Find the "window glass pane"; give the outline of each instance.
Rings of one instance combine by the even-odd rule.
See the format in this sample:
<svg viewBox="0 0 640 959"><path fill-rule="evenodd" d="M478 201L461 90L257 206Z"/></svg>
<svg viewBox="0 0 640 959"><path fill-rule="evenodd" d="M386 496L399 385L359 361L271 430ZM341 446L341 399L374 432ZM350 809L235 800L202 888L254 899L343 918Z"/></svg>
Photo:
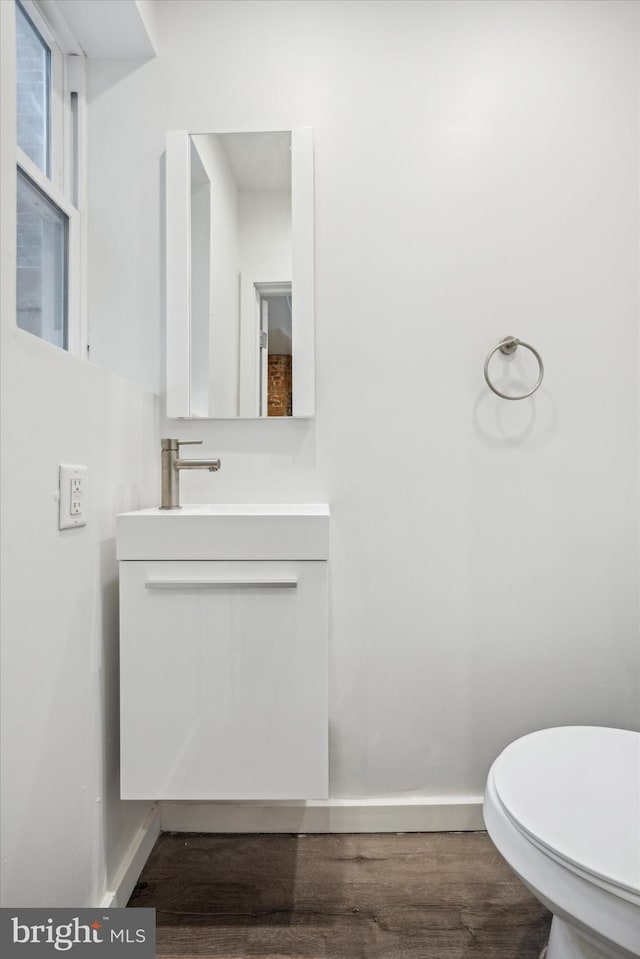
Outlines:
<svg viewBox="0 0 640 959"><path fill-rule="evenodd" d="M50 116L51 54L49 48L32 22L25 13L20 5L16 3L17 141L19 146L39 168L45 175L50 176Z"/></svg>
<svg viewBox="0 0 640 959"><path fill-rule="evenodd" d="M22 171L18 169L17 200L17 321L19 327L64 349L68 349L67 299L68 217L50 200L44 195Z"/></svg>

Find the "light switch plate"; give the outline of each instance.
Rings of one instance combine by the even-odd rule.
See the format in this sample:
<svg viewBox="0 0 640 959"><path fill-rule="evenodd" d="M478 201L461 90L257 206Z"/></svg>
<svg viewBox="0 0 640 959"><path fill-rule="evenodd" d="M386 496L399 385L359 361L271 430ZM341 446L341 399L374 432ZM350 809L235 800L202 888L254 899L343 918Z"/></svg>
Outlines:
<svg viewBox="0 0 640 959"><path fill-rule="evenodd" d="M59 529L73 528L86 525L87 521L88 491L87 466L61 465L59 469Z"/></svg>

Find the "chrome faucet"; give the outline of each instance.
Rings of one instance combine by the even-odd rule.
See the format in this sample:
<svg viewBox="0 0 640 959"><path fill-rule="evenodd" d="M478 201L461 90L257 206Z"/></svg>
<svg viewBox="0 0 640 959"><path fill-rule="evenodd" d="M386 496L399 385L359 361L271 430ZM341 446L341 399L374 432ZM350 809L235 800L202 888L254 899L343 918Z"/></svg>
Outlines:
<svg viewBox="0 0 640 959"><path fill-rule="evenodd" d="M172 438L162 438L161 443L161 479L162 483L161 500L161 509L180 509L179 492L179 483L180 469L206 469L212 472L219 470L221 465L220 459L202 460L187 460L179 458L179 447L183 445L200 445L203 441L182 441Z"/></svg>

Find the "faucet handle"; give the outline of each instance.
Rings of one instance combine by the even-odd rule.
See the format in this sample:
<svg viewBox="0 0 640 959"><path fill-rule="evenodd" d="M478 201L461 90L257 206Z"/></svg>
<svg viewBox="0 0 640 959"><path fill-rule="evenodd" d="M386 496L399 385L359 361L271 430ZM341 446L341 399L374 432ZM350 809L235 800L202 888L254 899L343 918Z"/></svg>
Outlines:
<svg viewBox="0 0 640 959"><path fill-rule="evenodd" d="M162 438L161 443L161 449L167 451L178 451L179 446L184 445L201 445L203 441L202 440L194 441L181 441L175 438Z"/></svg>

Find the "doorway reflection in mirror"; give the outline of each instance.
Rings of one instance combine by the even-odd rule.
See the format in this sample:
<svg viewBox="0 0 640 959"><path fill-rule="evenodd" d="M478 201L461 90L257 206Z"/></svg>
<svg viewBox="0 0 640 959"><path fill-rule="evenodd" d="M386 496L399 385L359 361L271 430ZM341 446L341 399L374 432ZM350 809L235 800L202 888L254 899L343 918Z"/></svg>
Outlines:
<svg viewBox="0 0 640 959"><path fill-rule="evenodd" d="M258 283L257 288L259 299L260 323L260 416L292 416L292 307L291 284L283 284L277 292L273 290L273 285L262 286Z"/></svg>

